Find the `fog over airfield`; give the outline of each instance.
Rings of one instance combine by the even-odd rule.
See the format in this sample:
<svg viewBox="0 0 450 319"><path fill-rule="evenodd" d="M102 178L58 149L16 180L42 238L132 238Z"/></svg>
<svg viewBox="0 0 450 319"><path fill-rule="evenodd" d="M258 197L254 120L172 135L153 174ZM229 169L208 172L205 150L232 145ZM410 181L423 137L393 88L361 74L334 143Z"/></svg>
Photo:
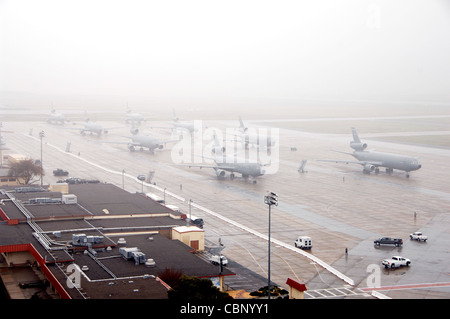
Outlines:
<svg viewBox="0 0 450 319"><path fill-rule="evenodd" d="M88 0L66 1L0 0L0 105L26 105L66 107L125 109L127 103L141 110L164 108L171 114L173 108L241 108L245 106L294 107L313 101L368 101L430 105L450 105L450 2L446 0L357 0L277 1L251 0L227 1L193 0L142 1Z"/></svg>

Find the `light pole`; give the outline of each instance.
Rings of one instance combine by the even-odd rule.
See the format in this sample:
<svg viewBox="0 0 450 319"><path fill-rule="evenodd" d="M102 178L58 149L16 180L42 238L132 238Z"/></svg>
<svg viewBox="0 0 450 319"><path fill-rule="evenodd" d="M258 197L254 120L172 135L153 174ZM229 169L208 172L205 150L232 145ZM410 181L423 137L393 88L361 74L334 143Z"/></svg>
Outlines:
<svg viewBox="0 0 450 319"><path fill-rule="evenodd" d="M43 185L43 158L42 141L43 137L45 136L44 131L41 131L39 134L41 145L41 154L40 158L41 174L40 182L41 188Z"/></svg>
<svg viewBox="0 0 450 319"><path fill-rule="evenodd" d="M136 178L141 181L141 191L142 195L144 193L143 190L143 182L144 182L146 178L145 175L140 175Z"/></svg>
<svg viewBox="0 0 450 319"><path fill-rule="evenodd" d="M271 206L273 205L277 206L278 204L278 196L277 194L272 192L268 192L268 193L269 194L264 197L264 201L269 207L269 211L268 232L268 299L270 299L270 288L271 284L270 275L270 258L271 238Z"/></svg>
<svg viewBox="0 0 450 319"><path fill-rule="evenodd" d="M189 226L192 220L191 208L192 200L193 199L189 199L189 218L190 219L186 218L187 224L186 222L186 226Z"/></svg>

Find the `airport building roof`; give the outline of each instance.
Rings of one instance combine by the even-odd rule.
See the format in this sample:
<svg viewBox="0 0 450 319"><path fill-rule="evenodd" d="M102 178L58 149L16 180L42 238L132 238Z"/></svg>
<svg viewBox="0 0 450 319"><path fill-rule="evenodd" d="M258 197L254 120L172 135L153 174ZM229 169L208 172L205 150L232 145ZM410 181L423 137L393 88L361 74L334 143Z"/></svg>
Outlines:
<svg viewBox="0 0 450 319"><path fill-rule="evenodd" d="M76 204L65 204L57 201L63 194L56 192L33 192L17 193L13 188L1 191L0 222L0 252L6 254L21 251L29 251L37 261L41 269L53 285L62 290L60 296L64 298L139 298L162 299L167 298L167 288L157 276L167 269L175 269L189 276L204 277L219 277L218 267L197 256L194 248L178 240L172 240L171 232L175 227L179 231L196 233L204 231L194 226L187 227L185 217L182 213L174 211L140 194L131 194L111 184L97 184L69 185L69 193L75 195L77 200ZM78 265L82 272L80 285L83 289L69 288L67 282L69 274L67 267L72 264ZM36 198L50 198L56 202L32 202ZM219 276L234 275L225 268ZM129 257L124 248L135 248ZM142 261L139 256L146 257Z"/></svg>

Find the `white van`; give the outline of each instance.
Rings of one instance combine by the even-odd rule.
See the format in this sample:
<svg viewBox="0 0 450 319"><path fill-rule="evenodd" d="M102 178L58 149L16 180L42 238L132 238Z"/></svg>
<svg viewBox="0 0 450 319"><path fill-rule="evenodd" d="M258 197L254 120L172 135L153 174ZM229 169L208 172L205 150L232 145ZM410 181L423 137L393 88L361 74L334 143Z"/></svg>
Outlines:
<svg viewBox="0 0 450 319"><path fill-rule="evenodd" d="M311 237L305 236L299 236L295 242L295 247L303 249L311 249L312 247L312 241Z"/></svg>

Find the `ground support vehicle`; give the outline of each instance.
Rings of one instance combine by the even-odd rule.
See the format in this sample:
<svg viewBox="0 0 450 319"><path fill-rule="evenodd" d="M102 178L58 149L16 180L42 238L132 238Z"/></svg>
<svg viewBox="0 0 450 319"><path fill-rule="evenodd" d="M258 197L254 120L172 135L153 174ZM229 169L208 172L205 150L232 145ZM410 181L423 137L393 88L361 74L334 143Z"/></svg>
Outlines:
<svg viewBox="0 0 450 319"><path fill-rule="evenodd" d="M299 236L295 242L294 243L295 247L303 249L311 249L312 247L312 241L311 237L305 236Z"/></svg>

